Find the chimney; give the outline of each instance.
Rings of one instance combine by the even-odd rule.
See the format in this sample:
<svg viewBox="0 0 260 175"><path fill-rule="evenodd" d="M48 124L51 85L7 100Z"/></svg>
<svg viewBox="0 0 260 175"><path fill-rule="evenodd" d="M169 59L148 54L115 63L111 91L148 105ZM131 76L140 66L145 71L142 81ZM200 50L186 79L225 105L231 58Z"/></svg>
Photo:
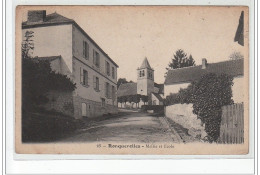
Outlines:
<svg viewBox="0 0 260 175"><path fill-rule="evenodd" d="M28 17L27 21L30 22L43 22L45 20L46 14L46 10L33 10L31 11L32 10L28 11Z"/></svg>
<svg viewBox="0 0 260 175"><path fill-rule="evenodd" d="M207 65L207 61L206 58L203 58L202 61L202 69L206 69Z"/></svg>

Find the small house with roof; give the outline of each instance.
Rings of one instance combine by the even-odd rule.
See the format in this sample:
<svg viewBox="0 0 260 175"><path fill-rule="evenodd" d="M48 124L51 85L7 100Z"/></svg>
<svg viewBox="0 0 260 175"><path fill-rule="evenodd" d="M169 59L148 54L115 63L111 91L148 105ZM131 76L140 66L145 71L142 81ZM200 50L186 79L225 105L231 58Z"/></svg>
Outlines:
<svg viewBox="0 0 260 175"><path fill-rule="evenodd" d="M47 15L45 10L36 10L28 11L28 20L22 23L22 34L25 35L26 31L34 31L33 36L34 48L32 56L38 59L44 59L49 61L52 69L57 72L68 76L76 85L76 89L73 93L72 97L73 101L73 114L75 118L99 116L108 113L117 113L117 98L116 94L117 88L117 70L118 66L92 38L73 20L65 17L55 12Z"/></svg>
<svg viewBox="0 0 260 175"><path fill-rule="evenodd" d="M166 77L164 84L164 96L165 98L172 93L178 93L181 88L187 88L189 84L193 81L199 80L202 75L209 73L221 74L223 73L229 75L233 77L233 83L234 83L232 87L233 99L235 103L240 103L244 102L244 96L243 91L245 83L244 78L244 59L230 60L221 62L213 63L207 63L207 62L206 58L202 59L202 65L182 68L169 70Z"/></svg>
<svg viewBox="0 0 260 175"><path fill-rule="evenodd" d="M145 58L142 63L140 67L137 68L137 82L121 84L118 89L117 94L118 97L124 97L138 94L142 96L147 96L148 100L148 104L153 105L162 105L163 103L164 85L162 84L158 84L154 82L154 69L151 67L147 58ZM118 107L127 107L136 108L138 107L135 103L124 102L118 104ZM141 100L139 104L139 107L140 107L145 104L145 102Z"/></svg>

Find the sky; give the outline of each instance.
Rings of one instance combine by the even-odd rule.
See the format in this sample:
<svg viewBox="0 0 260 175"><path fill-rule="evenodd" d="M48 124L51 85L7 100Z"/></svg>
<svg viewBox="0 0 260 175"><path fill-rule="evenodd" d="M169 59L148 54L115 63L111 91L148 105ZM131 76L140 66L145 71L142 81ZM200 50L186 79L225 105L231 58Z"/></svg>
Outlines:
<svg viewBox="0 0 260 175"><path fill-rule="evenodd" d="M128 80L136 81L137 77L136 69L141 66L143 60L146 56L151 66L154 70L155 83L164 83L164 76L167 66L176 50L183 49L188 55L191 54L195 61L196 65L200 65L202 58L206 58L209 63L224 61L229 59L229 55L234 52L241 52L247 59L247 47L239 45L234 39L241 11L246 9L242 7L218 7L164 6L80 6L73 6L68 7L54 6L46 8L48 14L56 12L68 18L75 20L104 51L119 65L118 72L118 78L125 78ZM27 8L23 14L23 20L26 20ZM44 10L42 7L33 7L33 9L39 9ZM245 31L246 37L249 31ZM246 19L247 13L244 14Z"/></svg>

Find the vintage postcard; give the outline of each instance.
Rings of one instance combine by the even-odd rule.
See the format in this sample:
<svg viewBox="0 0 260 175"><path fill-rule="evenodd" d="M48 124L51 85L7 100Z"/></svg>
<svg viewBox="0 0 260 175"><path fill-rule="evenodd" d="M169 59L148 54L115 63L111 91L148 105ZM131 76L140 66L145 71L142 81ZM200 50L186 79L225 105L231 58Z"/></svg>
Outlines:
<svg viewBox="0 0 260 175"><path fill-rule="evenodd" d="M16 100L15 133L15 153L20 154L74 154L183 155L237 155L248 154L249 149L249 11L247 6L17 6L16 11Z"/></svg>

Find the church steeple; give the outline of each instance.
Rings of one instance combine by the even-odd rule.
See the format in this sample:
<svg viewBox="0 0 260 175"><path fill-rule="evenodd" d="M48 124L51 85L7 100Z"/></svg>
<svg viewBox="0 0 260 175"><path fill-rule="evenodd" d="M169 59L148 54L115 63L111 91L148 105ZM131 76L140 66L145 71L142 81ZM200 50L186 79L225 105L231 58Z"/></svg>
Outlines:
<svg viewBox="0 0 260 175"><path fill-rule="evenodd" d="M146 56L141 65L142 66L137 69L137 93L143 95L149 95L152 91L153 93L154 87L154 71L151 67L149 63L147 57L146 59Z"/></svg>
<svg viewBox="0 0 260 175"><path fill-rule="evenodd" d="M152 69L148 61L147 57L146 56L142 63L141 67L138 69L143 69L147 68Z"/></svg>

